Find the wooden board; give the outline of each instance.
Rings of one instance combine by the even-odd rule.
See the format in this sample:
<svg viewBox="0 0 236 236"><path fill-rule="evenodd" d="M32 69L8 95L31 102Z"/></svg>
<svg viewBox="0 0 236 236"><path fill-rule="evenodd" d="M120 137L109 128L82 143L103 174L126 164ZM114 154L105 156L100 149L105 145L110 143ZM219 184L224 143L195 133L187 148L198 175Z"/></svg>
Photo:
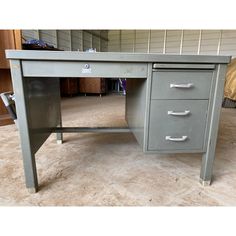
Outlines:
<svg viewBox="0 0 236 236"><path fill-rule="evenodd" d="M3 69L10 68L9 63L5 56L5 50L8 49L15 49L15 45L14 34L13 30L0 30L0 68Z"/></svg>
<svg viewBox="0 0 236 236"><path fill-rule="evenodd" d="M5 54L5 50L8 49L21 49L21 30L0 30L0 93L4 92L13 91L11 78L9 61L6 59ZM0 100L0 126L10 124L14 123L13 122L8 113L1 99Z"/></svg>

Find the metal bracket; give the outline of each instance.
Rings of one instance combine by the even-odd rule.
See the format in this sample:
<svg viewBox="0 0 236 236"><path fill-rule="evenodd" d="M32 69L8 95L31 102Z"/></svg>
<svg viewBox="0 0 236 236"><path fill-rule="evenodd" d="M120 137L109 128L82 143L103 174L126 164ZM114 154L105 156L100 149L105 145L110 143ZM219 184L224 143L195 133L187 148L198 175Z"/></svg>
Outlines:
<svg viewBox="0 0 236 236"><path fill-rule="evenodd" d="M87 132L104 133L124 133L131 132L129 128L127 127L56 127L51 130L52 133L79 133L84 132L89 133Z"/></svg>

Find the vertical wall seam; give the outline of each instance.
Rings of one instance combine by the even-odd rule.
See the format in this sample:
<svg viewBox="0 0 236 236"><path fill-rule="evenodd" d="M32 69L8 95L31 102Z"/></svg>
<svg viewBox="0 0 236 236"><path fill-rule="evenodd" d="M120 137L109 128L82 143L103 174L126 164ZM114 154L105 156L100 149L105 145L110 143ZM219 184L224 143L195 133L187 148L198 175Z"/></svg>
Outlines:
<svg viewBox="0 0 236 236"><path fill-rule="evenodd" d="M181 33L180 48L180 56L182 54L183 44L184 30L182 30Z"/></svg>
<svg viewBox="0 0 236 236"><path fill-rule="evenodd" d="M199 56L200 52L201 45L202 37L202 30L200 30L199 33L199 38L198 45L198 49L197 53Z"/></svg>
<svg viewBox="0 0 236 236"><path fill-rule="evenodd" d="M220 53L221 44L222 38L222 30L220 30L219 41L218 40L217 54L218 56Z"/></svg>
<svg viewBox="0 0 236 236"><path fill-rule="evenodd" d="M148 37L148 45L147 52L150 53L150 49L151 37L151 30L149 30Z"/></svg>
<svg viewBox="0 0 236 236"><path fill-rule="evenodd" d="M134 34L133 45L133 54L135 52L136 44L136 30L134 30Z"/></svg>
<svg viewBox="0 0 236 236"><path fill-rule="evenodd" d="M163 48L163 54L167 53L166 52L166 42L167 34L167 30L164 30L164 35Z"/></svg>

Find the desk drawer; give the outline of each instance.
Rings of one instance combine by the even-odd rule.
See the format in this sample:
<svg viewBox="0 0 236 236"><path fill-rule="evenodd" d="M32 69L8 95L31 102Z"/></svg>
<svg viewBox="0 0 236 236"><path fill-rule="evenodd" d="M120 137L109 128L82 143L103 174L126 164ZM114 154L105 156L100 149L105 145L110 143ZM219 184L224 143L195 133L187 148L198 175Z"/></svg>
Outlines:
<svg viewBox="0 0 236 236"><path fill-rule="evenodd" d="M83 61L85 62L79 61L78 62L72 61L30 61L24 60L26 61L22 61L22 65L23 75L26 77L92 77L113 78L111 77L120 78L147 78L147 63L125 62L103 62Z"/></svg>
<svg viewBox="0 0 236 236"><path fill-rule="evenodd" d="M189 71L179 70L162 70L155 72L153 72L152 85L151 98L154 99L207 99L209 98L213 72L212 70L193 70Z"/></svg>
<svg viewBox="0 0 236 236"><path fill-rule="evenodd" d="M203 150L205 132L208 104L208 100L151 100L150 119L149 131L148 150Z"/></svg>

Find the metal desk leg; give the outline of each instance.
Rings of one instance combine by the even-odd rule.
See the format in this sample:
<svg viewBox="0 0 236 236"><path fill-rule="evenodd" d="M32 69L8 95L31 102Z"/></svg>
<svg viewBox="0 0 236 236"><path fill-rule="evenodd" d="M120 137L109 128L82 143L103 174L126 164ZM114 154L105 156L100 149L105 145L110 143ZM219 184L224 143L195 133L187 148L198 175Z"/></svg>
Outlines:
<svg viewBox="0 0 236 236"><path fill-rule="evenodd" d="M212 176L213 164L215 156L215 150L216 146L218 129L219 125L220 116L222 101L224 89L225 73L226 69L226 65L219 65L218 67L218 71L216 81L216 85L213 90L212 98L213 108L211 112L211 117L209 129L209 136L207 146L207 150L205 154L203 154L202 161L200 177L200 183L205 186L206 186L211 184Z"/></svg>
<svg viewBox="0 0 236 236"><path fill-rule="evenodd" d="M23 159L25 176L26 186L27 187L29 192L32 193L36 193L38 190L38 184L37 173L36 169L35 156L31 151L26 143L26 146L22 148Z"/></svg>
<svg viewBox="0 0 236 236"><path fill-rule="evenodd" d="M20 135L22 151L25 176L26 186L31 194L38 191L38 187L37 173L36 168L35 157L31 138L32 134L29 124L29 102L27 96L27 92L26 79L22 75L21 64L19 60L11 60L11 71L13 83L14 90L16 98L16 110L20 112L17 113L18 123L18 127Z"/></svg>
<svg viewBox="0 0 236 236"><path fill-rule="evenodd" d="M62 144L63 142L63 133L56 133L57 144ZM62 120L60 117L60 122L58 126L58 127L62 127Z"/></svg>
<svg viewBox="0 0 236 236"><path fill-rule="evenodd" d="M62 121L61 106L61 102L60 87L59 79L58 77L58 82L57 91L58 91L56 95L57 104L57 108L59 115L59 121L57 127L60 127L61 129L62 125ZM57 144L62 144L63 142L63 133L56 133Z"/></svg>

